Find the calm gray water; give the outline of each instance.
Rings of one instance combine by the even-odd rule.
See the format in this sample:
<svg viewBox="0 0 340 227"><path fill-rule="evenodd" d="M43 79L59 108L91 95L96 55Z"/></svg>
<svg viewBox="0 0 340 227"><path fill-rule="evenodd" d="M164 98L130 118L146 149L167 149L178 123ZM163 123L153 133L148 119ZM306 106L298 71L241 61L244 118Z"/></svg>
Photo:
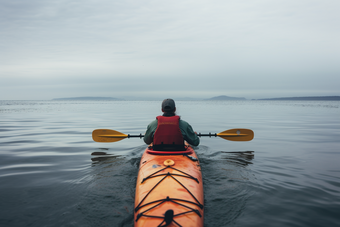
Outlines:
<svg viewBox="0 0 340 227"><path fill-rule="evenodd" d="M178 114L192 125L195 131L203 133L218 132L233 128L250 128L256 133L252 142L233 142L217 138L202 138L199 146L195 148L201 162L204 181L205 199L205 227L228 226L340 226L340 102L294 101L227 101L221 102L183 101L177 103ZM160 113L160 102L148 101L143 102L123 101L78 101L0 101L0 226L133 226L134 192L139 160L146 146L139 138L126 139L115 143L97 143L92 141L91 134L94 129L103 128L113 129L128 134L144 133L147 125ZM94 156L90 154L96 151L102 151L108 154L104 156ZM246 151L254 151L254 156L247 155Z"/></svg>

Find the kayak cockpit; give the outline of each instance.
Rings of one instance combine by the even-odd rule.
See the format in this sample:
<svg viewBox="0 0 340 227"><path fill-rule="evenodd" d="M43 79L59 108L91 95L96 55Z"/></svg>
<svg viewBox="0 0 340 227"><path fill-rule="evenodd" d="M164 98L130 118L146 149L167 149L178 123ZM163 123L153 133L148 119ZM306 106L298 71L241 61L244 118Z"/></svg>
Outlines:
<svg viewBox="0 0 340 227"><path fill-rule="evenodd" d="M159 155L188 155L193 153L193 149L186 143L183 150L179 150L173 149L175 150L167 149L162 150L158 149L155 149L152 144L150 145L146 151L148 154Z"/></svg>

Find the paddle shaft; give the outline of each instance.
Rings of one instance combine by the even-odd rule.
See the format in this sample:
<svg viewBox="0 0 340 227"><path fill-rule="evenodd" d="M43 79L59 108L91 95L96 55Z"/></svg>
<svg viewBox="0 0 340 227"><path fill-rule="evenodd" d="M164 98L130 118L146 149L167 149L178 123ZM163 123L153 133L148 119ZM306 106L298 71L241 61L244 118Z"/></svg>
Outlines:
<svg viewBox="0 0 340 227"><path fill-rule="evenodd" d="M219 133L206 133L208 134L197 133L198 138L199 137L219 137L227 140L234 141L249 141L253 139L254 135L253 131L249 129L230 129ZM126 138L142 138L145 136L142 134L136 135L124 134L120 132L114 130L106 129L97 129L93 131L92 136L93 140L97 142L116 142Z"/></svg>
<svg viewBox="0 0 340 227"><path fill-rule="evenodd" d="M127 137L128 138L134 137L138 137L141 138L145 136L141 134L139 135L132 135L128 134Z"/></svg>
<svg viewBox="0 0 340 227"><path fill-rule="evenodd" d="M207 136L211 137L212 136L216 137L217 135L217 133L209 133L207 134L197 133L197 136L201 137L202 136ZM132 135L128 134L127 138L136 137L140 137L141 138L145 136L141 134L137 135Z"/></svg>
<svg viewBox="0 0 340 227"><path fill-rule="evenodd" d="M217 137L217 133L213 133L205 134L198 133L197 136L202 137L202 136L206 136L213 137L211 136L216 137Z"/></svg>
<svg viewBox="0 0 340 227"><path fill-rule="evenodd" d="M198 133L197 136L202 137L202 136L217 137L217 133L213 133L205 134ZM141 138L145 136L141 134L139 135L132 135L128 134L127 137L127 138L136 137L140 137Z"/></svg>

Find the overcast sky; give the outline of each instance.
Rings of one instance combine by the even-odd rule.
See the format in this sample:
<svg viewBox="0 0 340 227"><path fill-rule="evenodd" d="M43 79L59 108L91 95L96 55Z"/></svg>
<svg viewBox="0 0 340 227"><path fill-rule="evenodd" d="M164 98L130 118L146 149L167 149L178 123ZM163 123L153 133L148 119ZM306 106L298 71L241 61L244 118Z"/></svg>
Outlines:
<svg viewBox="0 0 340 227"><path fill-rule="evenodd" d="M172 98L181 97L206 98L221 95L250 98L258 98L306 96L340 95L340 0L126 0L0 0L0 100L31 99L45 99L88 96L122 97L126 96Z"/></svg>

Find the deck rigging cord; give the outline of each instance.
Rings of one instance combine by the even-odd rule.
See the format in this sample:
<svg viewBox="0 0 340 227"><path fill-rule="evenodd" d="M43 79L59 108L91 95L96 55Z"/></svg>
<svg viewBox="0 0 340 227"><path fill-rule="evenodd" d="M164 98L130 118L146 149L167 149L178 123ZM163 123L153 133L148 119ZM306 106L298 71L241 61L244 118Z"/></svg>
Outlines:
<svg viewBox="0 0 340 227"><path fill-rule="evenodd" d="M199 217L203 217L202 216L199 210L188 206L183 203L188 203L197 206L201 209L203 209L203 206L187 187L182 184L175 176L177 176L189 178L195 181L199 184L200 183L197 178L194 177L189 174L170 166L167 166L151 174L142 180L141 184L142 183L149 179L157 177L164 176L161 180L157 182L144 197L135 208L135 212L136 212L143 207L153 204L155 205L142 212L137 215L136 222L143 216L146 217L159 218L163 220L158 227L168 226L172 221L180 227L182 226L174 220L174 216L175 217L186 214L191 212L196 213ZM171 198L168 196L164 199L156 200L142 205L142 204L148 196L165 178L170 177L173 179L183 187L192 197L196 202L194 202L187 200L175 198ZM189 210L178 214L173 214L173 210L171 216L171 211L168 210L163 216L153 216L145 214L147 212L164 203L165 202L171 202L186 208ZM183 174L177 174L168 172L166 173L159 173L169 168L177 171ZM165 221L166 224L162 226Z"/></svg>

